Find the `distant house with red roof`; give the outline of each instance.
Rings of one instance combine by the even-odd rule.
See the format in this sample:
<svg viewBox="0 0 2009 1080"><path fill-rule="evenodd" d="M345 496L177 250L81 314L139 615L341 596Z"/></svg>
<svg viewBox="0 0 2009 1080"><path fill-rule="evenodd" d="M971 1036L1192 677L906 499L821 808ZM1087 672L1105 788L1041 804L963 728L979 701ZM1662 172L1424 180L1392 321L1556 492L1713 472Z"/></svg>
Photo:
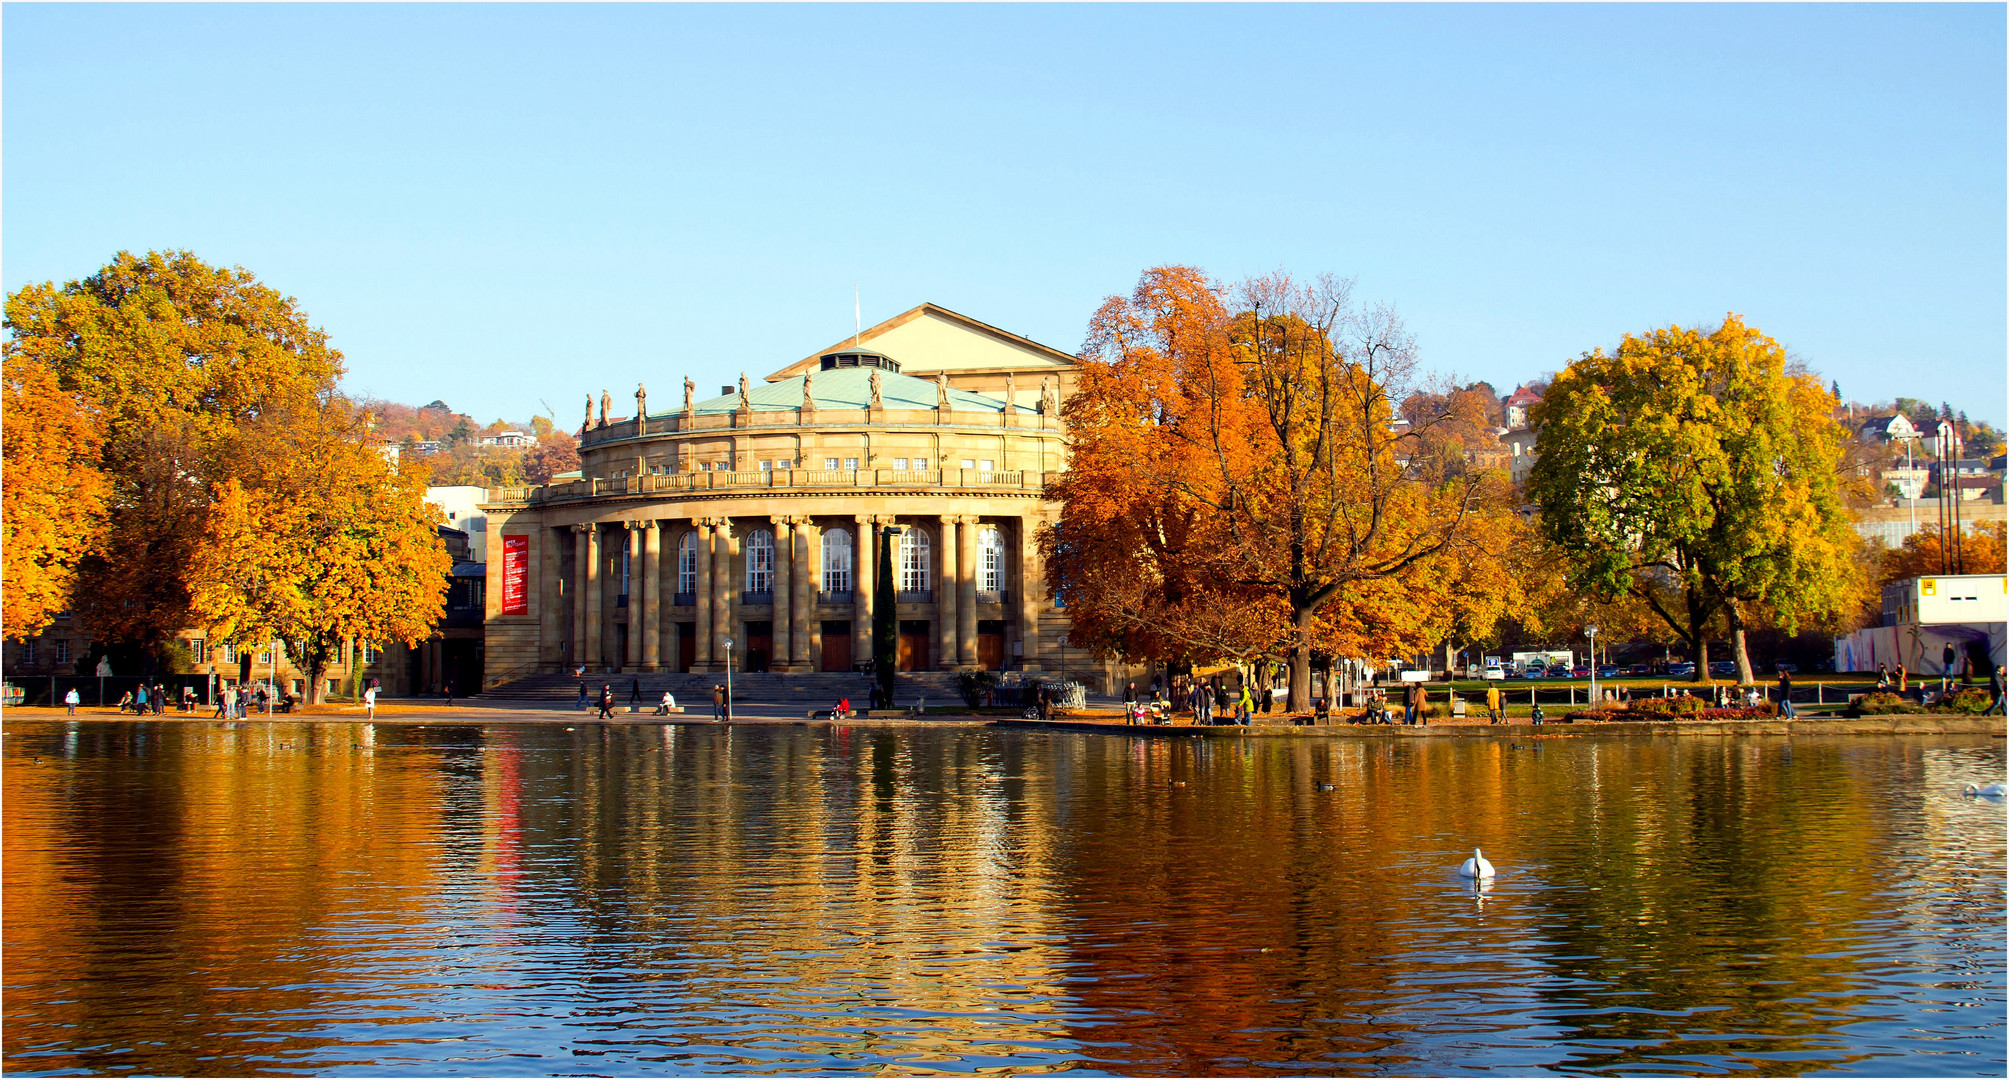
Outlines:
<svg viewBox="0 0 2009 1080"><path fill-rule="evenodd" d="M1531 407L1542 400L1540 395L1535 393L1526 386L1522 386L1503 399L1506 415L1506 426L1510 431L1528 427L1528 413Z"/></svg>

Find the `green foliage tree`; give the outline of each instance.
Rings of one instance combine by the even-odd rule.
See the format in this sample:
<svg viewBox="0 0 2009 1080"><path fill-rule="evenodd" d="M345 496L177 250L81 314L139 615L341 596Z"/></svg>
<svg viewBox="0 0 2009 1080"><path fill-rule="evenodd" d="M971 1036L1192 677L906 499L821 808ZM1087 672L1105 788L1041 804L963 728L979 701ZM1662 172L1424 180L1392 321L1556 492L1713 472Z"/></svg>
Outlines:
<svg viewBox="0 0 2009 1080"><path fill-rule="evenodd" d="M1789 370L1782 347L1732 314L1711 333L1675 326L1624 339L1615 353L1591 352L1558 375L1533 413L1538 459L1527 484L1548 538L1567 554L1572 584L1606 598L1630 592L1689 643L1699 679L1706 678L1708 624L1719 612L1730 626L1741 682L1753 682L1742 634L1750 614L1761 606L1789 630L1804 617L1832 614L1853 596L1857 543L1838 483L1844 434L1833 419L1834 399L1805 371Z"/></svg>

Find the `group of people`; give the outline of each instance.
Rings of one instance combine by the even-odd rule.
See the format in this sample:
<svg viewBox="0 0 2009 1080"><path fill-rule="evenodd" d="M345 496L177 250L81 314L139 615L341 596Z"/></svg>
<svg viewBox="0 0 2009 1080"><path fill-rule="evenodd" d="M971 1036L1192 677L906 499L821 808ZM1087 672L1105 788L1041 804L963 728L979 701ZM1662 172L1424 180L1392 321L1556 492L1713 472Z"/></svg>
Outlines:
<svg viewBox="0 0 2009 1080"><path fill-rule="evenodd" d="M163 715L172 696L166 686L157 681L151 684L143 683L122 695L117 704L118 710L139 715ZM177 703L177 712L192 713L198 709L198 698L194 687L183 685ZM64 703L69 715L74 715L76 707L81 704L81 695L74 686L64 695Z"/></svg>

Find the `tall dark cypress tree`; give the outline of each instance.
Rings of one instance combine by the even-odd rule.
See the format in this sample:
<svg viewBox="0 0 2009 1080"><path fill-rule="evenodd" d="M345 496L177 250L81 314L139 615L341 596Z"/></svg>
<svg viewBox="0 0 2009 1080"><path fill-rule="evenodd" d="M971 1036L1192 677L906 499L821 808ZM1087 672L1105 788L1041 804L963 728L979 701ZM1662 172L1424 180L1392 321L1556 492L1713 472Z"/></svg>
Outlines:
<svg viewBox="0 0 2009 1080"><path fill-rule="evenodd" d="M896 676L898 643L897 632L896 590L893 577L892 530L875 525L872 531L873 541L877 548L874 593L873 646L877 680L881 691L881 700L889 708L892 704Z"/></svg>

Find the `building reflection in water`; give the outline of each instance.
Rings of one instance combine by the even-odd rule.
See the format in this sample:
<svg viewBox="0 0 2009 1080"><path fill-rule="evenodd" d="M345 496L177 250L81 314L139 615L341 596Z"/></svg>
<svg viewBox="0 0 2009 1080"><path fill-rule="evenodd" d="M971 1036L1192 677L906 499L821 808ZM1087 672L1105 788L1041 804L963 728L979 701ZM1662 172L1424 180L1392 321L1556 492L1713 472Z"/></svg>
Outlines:
<svg viewBox="0 0 2009 1080"><path fill-rule="evenodd" d="M365 1065L436 1071L843 1071L1088 1068L1142 1074L1296 1071L1429 1073L1471 1068L1788 1073L1947 1053L1984 1071L2002 1061L2002 819L1945 793L2003 768L2000 742L1956 739L1334 740L1162 739L901 728L92 723L8 725L5 752L5 1059L11 1071L288 1072ZM1453 872L1472 847L1484 847L1501 874L1483 896Z"/></svg>

